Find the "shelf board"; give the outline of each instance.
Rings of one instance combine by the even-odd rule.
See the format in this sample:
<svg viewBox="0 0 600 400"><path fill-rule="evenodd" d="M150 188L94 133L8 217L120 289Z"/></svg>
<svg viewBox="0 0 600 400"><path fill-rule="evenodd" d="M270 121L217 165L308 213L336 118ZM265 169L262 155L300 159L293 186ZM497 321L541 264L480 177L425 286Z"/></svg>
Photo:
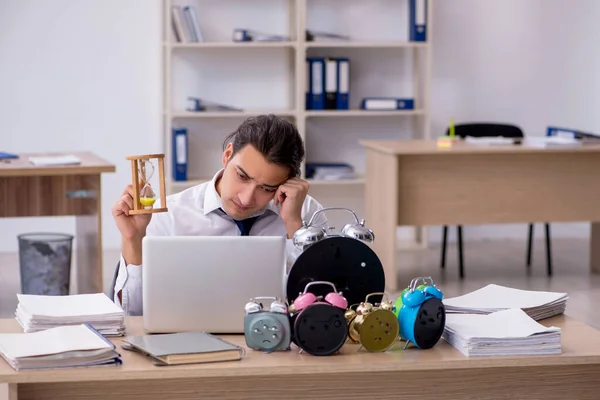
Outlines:
<svg viewBox="0 0 600 400"><path fill-rule="evenodd" d="M333 185L331 186L346 185L362 185L365 181L363 177L359 177L354 179L325 180L319 179L307 179L310 185L321 186L319 187ZM172 192L178 192L203 183L211 180L213 178L205 178L203 179L196 179L185 181L171 181Z"/></svg>
<svg viewBox="0 0 600 400"><path fill-rule="evenodd" d="M176 49L212 49L243 48L293 48L297 47L298 43L293 41L285 42L198 42L182 43L178 42L170 43L163 43L163 45ZM428 42L391 41L320 41L316 42L304 42L306 48L423 48L428 46Z"/></svg>
<svg viewBox="0 0 600 400"><path fill-rule="evenodd" d="M226 118L247 117L268 114L274 114L280 116L296 116L296 112L293 110L284 110L269 109L265 110L254 110L232 111L202 111L198 112L186 111L176 111L171 113L171 118Z"/></svg>
<svg viewBox="0 0 600 400"><path fill-rule="evenodd" d="M428 42L418 42L396 41L322 41L318 42L306 42L306 48L419 48L428 46Z"/></svg>
<svg viewBox="0 0 600 400"><path fill-rule="evenodd" d="M361 185L365 183L364 178L360 177L359 178L351 179L326 180L318 179L307 179L307 182L311 185L320 186L326 186L333 185L331 186L348 185Z"/></svg>
<svg viewBox="0 0 600 400"><path fill-rule="evenodd" d="M306 117L353 117L374 116L378 117L387 116L404 116L421 115L425 113L424 109L410 110L387 110L383 111L373 110L362 110L359 109L355 110L306 110Z"/></svg>
<svg viewBox="0 0 600 400"><path fill-rule="evenodd" d="M173 43L164 43L165 46L169 46L174 49L208 49L249 48L294 48L297 46L297 42L200 42L182 43L177 42Z"/></svg>
<svg viewBox="0 0 600 400"><path fill-rule="evenodd" d="M188 111L175 111L170 113L172 118L226 118L247 117L268 114L274 114L280 116L296 117L296 110L268 109L262 110L225 111L196 112ZM412 110L385 110L381 111L375 110L366 110L357 109L353 110L305 110L306 117L365 117L400 116L422 115L426 112L422 109Z"/></svg>

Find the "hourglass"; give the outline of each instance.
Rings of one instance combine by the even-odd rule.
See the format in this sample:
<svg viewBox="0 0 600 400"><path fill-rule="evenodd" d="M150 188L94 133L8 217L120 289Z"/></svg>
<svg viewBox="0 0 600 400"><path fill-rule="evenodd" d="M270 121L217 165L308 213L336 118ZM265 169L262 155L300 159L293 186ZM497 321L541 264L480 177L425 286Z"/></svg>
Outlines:
<svg viewBox="0 0 600 400"><path fill-rule="evenodd" d="M164 154L148 154L150 155L128 156L127 159L131 161L132 172L133 200L133 208L128 214L143 214L169 211L166 206L166 197L164 167ZM160 208L154 208L157 198L155 192L151 184L151 178L155 175L156 171L155 165L152 160L157 160L159 177L160 195Z"/></svg>

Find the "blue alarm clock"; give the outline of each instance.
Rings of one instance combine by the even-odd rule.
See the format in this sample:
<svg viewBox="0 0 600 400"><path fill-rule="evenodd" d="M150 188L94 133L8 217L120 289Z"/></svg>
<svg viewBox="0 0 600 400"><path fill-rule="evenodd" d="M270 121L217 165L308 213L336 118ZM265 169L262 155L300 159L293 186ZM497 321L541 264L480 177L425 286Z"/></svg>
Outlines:
<svg viewBox="0 0 600 400"><path fill-rule="evenodd" d="M399 325L400 337L406 341L405 349L411 343L422 349L428 349L433 347L439 340L444 332L446 317L445 307L442 301L443 297L443 293L436 287L431 277L419 277L413 279L410 283L409 287L404 290L396 302L397 314Z"/></svg>

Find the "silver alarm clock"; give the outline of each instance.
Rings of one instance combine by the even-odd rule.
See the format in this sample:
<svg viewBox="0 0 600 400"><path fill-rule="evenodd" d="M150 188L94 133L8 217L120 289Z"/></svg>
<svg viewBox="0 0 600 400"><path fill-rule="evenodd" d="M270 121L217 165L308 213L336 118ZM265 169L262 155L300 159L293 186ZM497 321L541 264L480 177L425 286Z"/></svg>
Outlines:
<svg viewBox="0 0 600 400"><path fill-rule="evenodd" d="M244 333L247 346L252 349L270 352L285 350L290 350L291 337L290 320L287 305L275 297L255 297L248 302L245 307L244 329ZM257 300L272 300L268 310L265 310L262 303Z"/></svg>

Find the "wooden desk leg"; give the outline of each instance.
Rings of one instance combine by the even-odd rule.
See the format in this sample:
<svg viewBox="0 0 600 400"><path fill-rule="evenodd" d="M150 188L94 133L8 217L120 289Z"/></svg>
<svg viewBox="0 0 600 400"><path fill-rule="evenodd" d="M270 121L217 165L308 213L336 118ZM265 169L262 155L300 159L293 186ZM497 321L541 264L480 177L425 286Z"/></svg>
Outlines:
<svg viewBox="0 0 600 400"><path fill-rule="evenodd" d="M76 259L77 271L77 283L78 293L98 293L103 292L102 238L101 234L102 230L101 213L101 196L100 177L99 175L93 179L97 181L92 186L97 188L96 192L96 196L93 202L86 211L85 215L77 215L76 218L75 228L76 246L74 250L74 255Z"/></svg>
<svg viewBox="0 0 600 400"><path fill-rule="evenodd" d="M18 400L18 384L14 383L9 383L8 386L8 395L7 400Z"/></svg>
<svg viewBox="0 0 600 400"><path fill-rule="evenodd" d="M590 273L596 273L600 272L600 222L591 222L590 239Z"/></svg>
<svg viewBox="0 0 600 400"><path fill-rule="evenodd" d="M366 226L373 230L376 240L370 245L382 263L384 270L387 289L391 291L398 290L398 280L396 262L396 246L398 207L398 160L396 155L380 153L367 148L366 157L365 206Z"/></svg>

